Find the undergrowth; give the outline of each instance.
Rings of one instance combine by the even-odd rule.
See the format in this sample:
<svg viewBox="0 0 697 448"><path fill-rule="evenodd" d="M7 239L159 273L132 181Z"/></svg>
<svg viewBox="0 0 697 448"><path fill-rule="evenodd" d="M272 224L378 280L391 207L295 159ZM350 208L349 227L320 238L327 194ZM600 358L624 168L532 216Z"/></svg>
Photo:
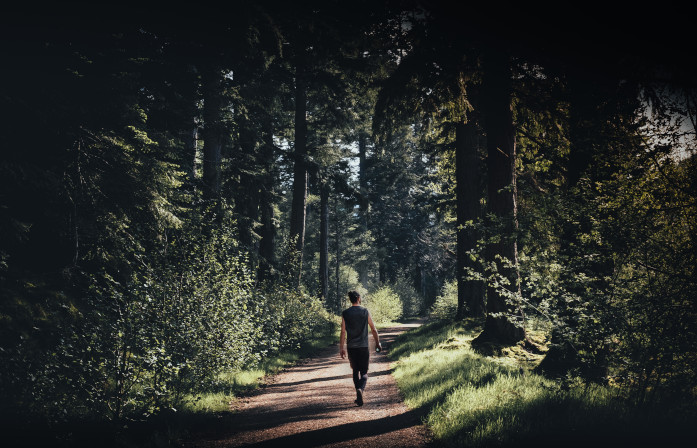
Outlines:
<svg viewBox="0 0 697 448"><path fill-rule="evenodd" d="M338 342L338 324L333 331L322 334L317 333L294 350L282 351L265 359L256 366L244 369L222 371L215 380L200 390L191 392L182 397L177 407L144 419L117 422L100 419L70 421L41 429L40 422L32 421L28 429L4 420L1 429L10 447L52 446L57 447L81 447L94 446L126 448L169 447L198 434L213 430L233 421L236 415L234 408L235 402L248 393L262 386L267 376L275 374L319 349Z"/></svg>
<svg viewBox="0 0 697 448"><path fill-rule="evenodd" d="M532 372L545 355L529 353L521 346L489 348L486 355L473 349L469 343L482 330L471 322L459 323L437 321L401 335L391 348L388 355L395 362L394 375L407 405L421 414L439 444L446 446L484 447L493 446L595 446L662 445L680 440L695 420L695 405L668 402L650 407L634 407L612 387L585 383L569 377L560 382Z"/></svg>

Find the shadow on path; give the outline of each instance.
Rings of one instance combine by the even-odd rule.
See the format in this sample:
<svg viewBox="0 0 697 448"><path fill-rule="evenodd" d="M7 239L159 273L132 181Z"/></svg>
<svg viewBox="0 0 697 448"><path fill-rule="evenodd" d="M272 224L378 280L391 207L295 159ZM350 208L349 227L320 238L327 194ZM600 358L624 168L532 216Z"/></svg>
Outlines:
<svg viewBox="0 0 697 448"><path fill-rule="evenodd" d="M251 444L244 446L258 448L283 447L293 447L297 446L308 447L314 447L355 440L359 438L368 437L384 434L420 424L418 416L414 411L370 421L355 422L289 435Z"/></svg>
<svg viewBox="0 0 697 448"><path fill-rule="evenodd" d="M304 384L317 383L325 381L331 381L341 379L351 379L353 374L346 374L344 375L327 377L317 378L294 382L278 383L273 383L268 385L267 388L272 388L287 387L299 385ZM384 370L377 372L368 372L368 377L372 378L385 375L390 375L392 371L388 370ZM309 372L311 372L319 369L310 369Z"/></svg>

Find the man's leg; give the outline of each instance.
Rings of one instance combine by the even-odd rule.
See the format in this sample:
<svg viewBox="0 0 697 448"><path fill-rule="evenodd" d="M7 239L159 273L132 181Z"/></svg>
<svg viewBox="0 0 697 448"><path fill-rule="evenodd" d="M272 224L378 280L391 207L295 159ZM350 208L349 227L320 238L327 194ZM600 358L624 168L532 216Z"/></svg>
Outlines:
<svg viewBox="0 0 697 448"><path fill-rule="evenodd" d="M362 380L360 374L362 373L357 369L353 369L353 380L354 386L356 390L356 399L354 402L359 406L363 406L362 393L361 384Z"/></svg>
<svg viewBox="0 0 697 448"><path fill-rule="evenodd" d="M361 355L360 363L357 363L356 367L360 370L360 379L358 387L364 392L366 386L367 380L367 374L369 367L370 353L368 347L362 348Z"/></svg>
<svg viewBox="0 0 697 448"><path fill-rule="evenodd" d="M352 376L354 387L356 390L356 400L353 401L359 406L363 405L362 399L362 395L359 391L360 383L360 371L357 367L357 357L354 349L348 347L347 351L348 353L348 357L352 370Z"/></svg>
<svg viewBox="0 0 697 448"><path fill-rule="evenodd" d="M366 385L368 376L367 373L367 369L360 371L360 378L358 382L356 387L361 389L362 391L365 390Z"/></svg>
<svg viewBox="0 0 697 448"><path fill-rule="evenodd" d="M369 351L367 347L365 348L348 348L347 350L352 369L354 386L356 389L356 398L355 403L359 406L363 406L363 392L365 388L367 380L367 375L369 360Z"/></svg>
<svg viewBox="0 0 697 448"><path fill-rule="evenodd" d="M356 402L359 406L363 406L363 396L367 381L367 375L369 363L369 352L368 348L362 348L361 351L360 364L359 362L357 366L360 374L358 385L356 390L357 392L357 398Z"/></svg>

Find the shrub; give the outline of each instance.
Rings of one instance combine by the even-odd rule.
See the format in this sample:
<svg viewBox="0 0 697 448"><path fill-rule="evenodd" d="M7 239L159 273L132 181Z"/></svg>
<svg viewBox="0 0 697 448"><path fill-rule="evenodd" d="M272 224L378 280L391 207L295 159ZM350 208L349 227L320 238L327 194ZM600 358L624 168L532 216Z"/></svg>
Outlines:
<svg viewBox="0 0 697 448"><path fill-rule="evenodd" d="M398 319L402 316L403 305L399 296L388 286L383 286L369 296L363 297L362 302L370 311L372 318L375 323L384 323L394 321Z"/></svg>
<svg viewBox="0 0 697 448"><path fill-rule="evenodd" d="M333 331L336 319L328 312L320 299L281 285L275 287L264 296L265 315L263 337L259 342L256 352L262 354L273 353L280 350L297 348L300 344L315 335L324 335Z"/></svg>
<svg viewBox="0 0 697 448"><path fill-rule="evenodd" d="M170 233L166 251L145 255L140 247L134 248L132 268L117 280L105 270L84 274L79 278L86 287L61 301L71 303L51 312L55 324L42 346L32 340L18 338L18 343L0 351L0 391L6 400L0 406L4 414L12 414L15 408L55 422L76 417L119 420L146 417L178 406L188 393L216 388L221 373L246 368L283 349L294 349L304 341L333 330L335 322L319 300L289 288L280 281L264 290L255 287L246 256L237 246L234 222L211 229L203 219Z"/></svg>
<svg viewBox="0 0 697 448"><path fill-rule="evenodd" d="M442 319L450 319L455 316L457 309L457 280L453 280L446 283L443 287L440 295L436 299L431 309L430 315L435 318Z"/></svg>

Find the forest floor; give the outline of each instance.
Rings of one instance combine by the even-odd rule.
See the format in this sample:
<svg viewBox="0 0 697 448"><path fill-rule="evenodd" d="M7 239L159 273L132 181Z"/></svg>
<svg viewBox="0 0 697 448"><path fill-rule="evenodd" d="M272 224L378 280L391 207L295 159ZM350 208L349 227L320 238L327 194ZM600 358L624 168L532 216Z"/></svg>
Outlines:
<svg viewBox="0 0 697 448"><path fill-rule="evenodd" d="M378 353L371 350L370 368L364 398L365 404L359 408L354 402L356 396L348 360L339 358L339 348L337 344L325 348L284 371L267 379L263 386L233 404L236 415L221 427L207 427L204 431L192 434L180 445L186 448L251 446L255 447L292 446L315 447L423 447L429 445L431 438L419 415L405 406L391 372L391 365L385 353L399 334L421 325L424 321L410 321L398 326L383 329L379 331L384 350Z"/></svg>

